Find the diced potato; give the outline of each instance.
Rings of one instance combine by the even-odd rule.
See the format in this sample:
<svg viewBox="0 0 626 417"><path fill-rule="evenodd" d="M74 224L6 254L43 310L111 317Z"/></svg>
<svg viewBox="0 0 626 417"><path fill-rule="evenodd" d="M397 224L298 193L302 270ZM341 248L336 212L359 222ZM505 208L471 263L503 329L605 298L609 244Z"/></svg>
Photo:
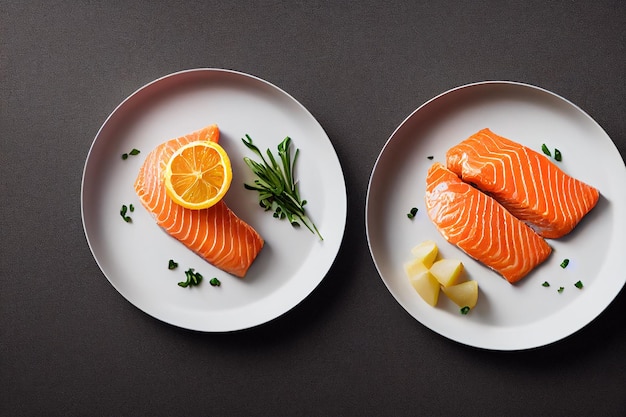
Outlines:
<svg viewBox="0 0 626 417"><path fill-rule="evenodd" d="M440 292L443 291L447 297L461 308L467 307L471 309L475 307L478 299L478 283L474 281L462 281L464 266L460 260L452 259L441 259L436 261L438 254L437 244L432 240L427 240L412 248L411 252L414 258L404 264L405 272L415 290L425 302L434 307L437 305Z"/></svg>
<svg viewBox="0 0 626 417"><path fill-rule="evenodd" d="M457 284L462 271L463 271L463 265L461 261L453 259L442 259L437 261L430 267L430 271L443 287L448 287Z"/></svg>
<svg viewBox="0 0 626 417"><path fill-rule="evenodd" d="M437 257L438 252L438 248L435 242L431 240L428 240L421 243L414 247L411 251L412 255L418 260L419 260L429 269Z"/></svg>
<svg viewBox="0 0 626 417"><path fill-rule="evenodd" d="M447 287L441 287L446 296L461 308L466 306L470 308L474 308L477 302L478 296L478 281L470 280L458 284Z"/></svg>
<svg viewBox="0 0 626 417"><path fill-rule="evenodd" d="M422 260L416 258L412 260L405 263L404 268L406 274L409 279L425 271L428 271L429 268L424 264Z"/></svg>
<svg viewBox="0 0 626 417"><path fill-rule="evenodd" d="M440 284L428 270L426 270L416 275L410 279L411 283L416 291L422 298L425 302L434 307L437 304L440 291Z"/></svg>

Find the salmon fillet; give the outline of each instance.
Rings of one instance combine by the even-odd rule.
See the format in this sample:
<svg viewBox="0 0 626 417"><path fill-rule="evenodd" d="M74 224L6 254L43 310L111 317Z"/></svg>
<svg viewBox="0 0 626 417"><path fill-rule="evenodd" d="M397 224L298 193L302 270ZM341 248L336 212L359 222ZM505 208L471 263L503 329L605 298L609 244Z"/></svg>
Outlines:
<svg viewBox="0 0 626 417"><path fill-rule="evenodd" d="M191 210L174 203L166 193L163 176L166 165L173 153L182 146L188 143L201 140L218 142L219 138L219 130L217 125L212 125L187 135L170 140L158 146L148 154L140 170L134 185L135 190L143 205L154 217L156 223L172 236L217 268L239 277L244 277L252 263L264 245L264 240L253 228L235 215L222 200L208 209Z"/></svg>
<svg viewBox="0 0 626 417"><path fill-rule="evenodd" d="M471 183L494 198L516 217L525 222L539 234L546 238L559 238L569 233L596 204L599 198L599 190L567 175L545 156L531 149L498 135L487 129L483 129L448 150L446 157L447 167L464 181Z"/></svg>
<svg viewBox="0 0 626 417"><path fill-rule="evenodd" d="M550 246L527 225L513 216L494 199L461 180L458 176L437 162L432 165L427 173L425 203L428 214L444 238L461 249L469 255L500 274L510 283L519 281L538 265L548 258L551 252Z"/></svg>

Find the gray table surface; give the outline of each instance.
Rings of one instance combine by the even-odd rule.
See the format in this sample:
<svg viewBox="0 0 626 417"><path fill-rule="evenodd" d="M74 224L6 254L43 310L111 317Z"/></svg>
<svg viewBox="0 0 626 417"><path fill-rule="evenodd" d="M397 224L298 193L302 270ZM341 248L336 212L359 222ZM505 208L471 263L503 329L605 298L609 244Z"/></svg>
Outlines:
<svg viewBox="0 0 626 417"><path fill-rule="evenodd" d="M514 80L541 86L575 102L601 125L626 157L626 4L622 1L344 1L172 2L126 1L93 2L5 0L0 8L0 186L1 276L0 299L0 415L129 416L220 415L313 416L463 415L472 416L626 416L626 293L622 291L600 317L577 333L553 345L524 352L492 352L463 346L438 335L409 316L387 291L374 266L366 243L364 206L369 175L383 144L407 115L428 99L455 86L482 80ZM82 170L92 140L107 116L128 94L153 79L179 70L200 67L228 68L255 75L282 87L309 109L328 133L343 166L348 192L348 217L344 241L334 266L318 288L293 310L266 325L233 334L203 334L166 325L136 309L109 284L92 257L81 224L80 193Z"/></svg>

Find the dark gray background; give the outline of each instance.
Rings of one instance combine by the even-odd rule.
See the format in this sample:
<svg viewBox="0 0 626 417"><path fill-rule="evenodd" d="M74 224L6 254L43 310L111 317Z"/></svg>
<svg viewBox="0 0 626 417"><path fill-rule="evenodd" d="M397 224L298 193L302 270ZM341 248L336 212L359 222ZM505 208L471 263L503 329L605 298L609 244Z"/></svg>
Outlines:
<svg viewBox="0 0 626 417"><path fill-rule="evenodd" d="M0 185L1 275L0 300L0 415L161 416L187 415L342 416L422 415L527 416L626 416L626 295L623 290L599 318L576 334L554 345L526 352L491 352L465 347L437 335L409 316L389 294L376 272L367 247L364 225L364 206L369 173L382 146L399 123L424 101L452 87L481 80L513 80L539 85L575 102L599 123L626 156L625 9L624 1L336 1L218 1L4 1L0 9ZM175 71L198 67L228 68L256 75L285 89L313 113L332 139L345 173L349 211L344 242L334 266L320 286L294 310L266 325L234 334L202 334L171 327L140 312L116 292L96 266L83 235L80 213L80 188L83 165L92 140L107 116L127 95L149 81Z"/></svg>

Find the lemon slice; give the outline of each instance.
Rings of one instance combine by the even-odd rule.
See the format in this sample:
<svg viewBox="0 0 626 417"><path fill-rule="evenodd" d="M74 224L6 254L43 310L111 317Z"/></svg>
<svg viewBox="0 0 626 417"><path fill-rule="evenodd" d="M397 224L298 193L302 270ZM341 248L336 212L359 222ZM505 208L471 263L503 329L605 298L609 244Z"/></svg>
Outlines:
<svg viewBox="0 0 626 417"><path fill-rule="evenodd" d="M174 153L167 163L164 174L164 181L167 194L175 203L187 208L196 210L208 208L219 202L229 189L232 178L231 162L225 150L218 143L206 141L195 141L181 147Z"/></svg>

